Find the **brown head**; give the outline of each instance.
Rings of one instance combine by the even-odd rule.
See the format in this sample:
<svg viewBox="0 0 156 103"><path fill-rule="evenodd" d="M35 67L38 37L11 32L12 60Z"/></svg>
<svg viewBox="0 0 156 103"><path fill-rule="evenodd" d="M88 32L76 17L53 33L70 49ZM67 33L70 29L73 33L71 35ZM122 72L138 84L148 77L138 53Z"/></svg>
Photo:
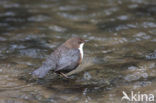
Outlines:
<svg viewBox="0 0 156 103"><path fill-rule="evenodd" d="M84 44L85 42L86 41L79 37L74 37L69 39L63 44L63 45L69 48L79 48L80 46L80 44Z"/></svg>

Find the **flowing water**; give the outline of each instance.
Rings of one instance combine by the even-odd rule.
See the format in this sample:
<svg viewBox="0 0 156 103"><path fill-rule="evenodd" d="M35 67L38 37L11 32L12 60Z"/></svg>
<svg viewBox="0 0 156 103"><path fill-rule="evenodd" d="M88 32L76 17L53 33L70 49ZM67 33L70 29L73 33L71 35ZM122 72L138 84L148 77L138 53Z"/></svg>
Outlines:
<svg viewBox="0 0 156 103"><path fill-rule="evenodd" d="M122 93L124 91L129 94L133 90L135 93L152 94L156 96L156 0L30 0L0 0L0 103L121 103ZM84 46L84 60L80 67L75 71L68 74L72 79L66 79L51 72L43 79L35 79L31 76L31 72L40 66L47 56L57 47L69 38L75 36L79 36L90 41Z"/></svg>

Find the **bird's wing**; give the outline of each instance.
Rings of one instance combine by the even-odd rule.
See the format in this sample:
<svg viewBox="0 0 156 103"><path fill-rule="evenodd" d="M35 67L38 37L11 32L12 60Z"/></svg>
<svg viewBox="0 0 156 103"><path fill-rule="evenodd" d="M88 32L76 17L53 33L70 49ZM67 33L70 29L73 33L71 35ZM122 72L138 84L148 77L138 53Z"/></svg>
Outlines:
<svg viewBox="0 0 156 103"><path fill-rule="evenodd" d="M55 71L60 71L65 70L66 71L70 71L78 66L80 58L80 53L78 49L69 49L71 50L66 50L62 52L59 60L57 64L57 67Z"/></svg>

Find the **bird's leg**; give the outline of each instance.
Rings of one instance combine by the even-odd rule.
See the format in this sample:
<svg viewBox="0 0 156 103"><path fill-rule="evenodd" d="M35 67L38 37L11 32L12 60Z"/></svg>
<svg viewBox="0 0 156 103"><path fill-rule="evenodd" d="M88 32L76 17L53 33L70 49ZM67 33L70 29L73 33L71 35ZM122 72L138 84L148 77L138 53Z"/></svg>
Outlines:
<svg viewBox="0 0 156 103"><path fill-rule="evenodd" d="M70 78L65 74L60 72L61 75L66 78Z"/></svg>

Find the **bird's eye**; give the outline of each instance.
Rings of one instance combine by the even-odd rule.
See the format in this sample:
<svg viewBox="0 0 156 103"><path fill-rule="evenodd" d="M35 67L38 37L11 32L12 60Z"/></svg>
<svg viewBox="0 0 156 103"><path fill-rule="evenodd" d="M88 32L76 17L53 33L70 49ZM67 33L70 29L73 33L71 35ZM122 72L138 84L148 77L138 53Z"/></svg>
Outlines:
<svg viewBox="0 0 156 103"><path fill-rule="evenodd" d="M80 41L77 43L81 44L83 42Z"/></svg>
<svg viewBox="0 0 156 103"><path fill-rule="evenodd" d="M77 42L80 44L83 42L79 41Z"/></svg>

